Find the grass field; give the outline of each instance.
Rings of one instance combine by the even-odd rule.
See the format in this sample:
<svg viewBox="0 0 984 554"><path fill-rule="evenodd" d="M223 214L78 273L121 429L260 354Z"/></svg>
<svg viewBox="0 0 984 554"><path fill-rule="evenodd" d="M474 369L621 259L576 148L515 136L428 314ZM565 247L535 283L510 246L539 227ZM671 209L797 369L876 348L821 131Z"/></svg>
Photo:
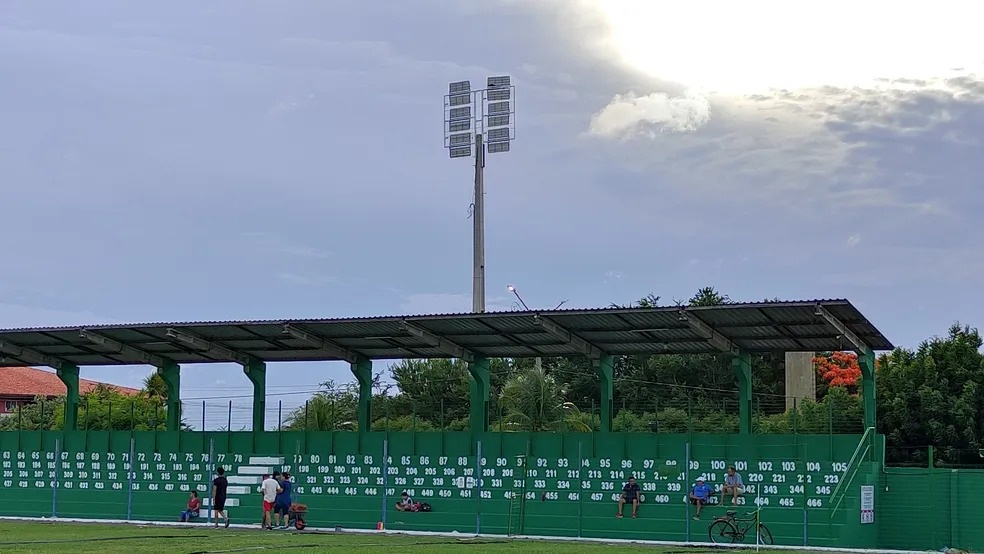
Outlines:
<svg viewBox="0 0 984 554"><path fill-rule="evenodd" d="M85 524L78 523L12 522L0 522L0 551L24 553L162 553L198 554L225 552L280 552L298 550L305 552L378 552L395 551L400 553L470 551L486 553L507 552L581 553L642 552L660 554L671 551L679 553L697 554L708 549L666 548L648 547L640 545L533 541L515 541L480 538L454 538L423 536L400 536L376 534L333 534L251 529L215 529L203 525L192 527Z"/></svg>

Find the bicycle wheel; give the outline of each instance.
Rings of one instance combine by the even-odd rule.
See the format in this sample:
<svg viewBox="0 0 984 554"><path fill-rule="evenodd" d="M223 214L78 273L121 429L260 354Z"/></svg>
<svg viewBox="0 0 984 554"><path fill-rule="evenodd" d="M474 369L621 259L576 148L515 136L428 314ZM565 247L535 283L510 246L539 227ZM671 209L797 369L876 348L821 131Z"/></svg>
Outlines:
<svg viewBox="0 0 984 554"><path fill-rule="evenodd" d="M760 523L758 527L758 539L762 545L773 545L773 538L771 533L765 525Z"/></svg>
<svg viewBox="0 0 984 554"><path fill-rule="evenodd" d="M732 543L736 542L738 534L737 528L729 521L721 519L711 523L708 528L708 534L711 543Z"/></svg>

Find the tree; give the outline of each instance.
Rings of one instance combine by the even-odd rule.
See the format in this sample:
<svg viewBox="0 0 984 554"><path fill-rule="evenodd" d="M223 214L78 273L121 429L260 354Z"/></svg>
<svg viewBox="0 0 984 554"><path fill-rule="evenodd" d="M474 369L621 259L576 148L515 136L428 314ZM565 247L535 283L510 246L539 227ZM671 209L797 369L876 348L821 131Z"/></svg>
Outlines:
<svg viewBox="0 0 984 554"><path fill-rule="evenodd" d="M984 385L984 356L981 352L982 340L976 328L954 324L945 338L938 337L922 342L915 351L900 348L880 358L877 369L878 431L885 434L889 446L887 455L890 461L908 460L914 447L936 446L938 463L960 464L971 463L980 464L980 449L984 448Z"/></svg>
<svg viewBox="0 0 984 554"><path fill-rule="evenodd" d="M149 398L154 399L162 404L166 403L168 396L168 390L166 382L160 374L156 371L146 376L143 382L143 393Z"/></svg>
<svg viewBox="0 0 984 554"><path fill-rule="evenodd" d="M853 394L857 393L858 382L862 375L858 360L857 353L837 351L820 354L812 359L818 374L828 387L843 387Z"/></svg>
<svg viewBox="0 0 984 554"><path fill-rule="evenodd" d="M501 395L501 402L505 412L504 422L517 430L540 431L554 431L566 428L575 431L587 432L591 430L580 412L573 404L564 401L564 388L543 368L534 367L516 373L505 383Z"/></svg>
<svg viewBox="0 0 984 554"><path fill-rule="evenodd" d="M286 418L283 426L284 430L293 431L305 430L314 431L358 430L358 389L352 384L336 385L334 381L330 380L319 384L323 390L315 394L307 402L290 413Z"/></svg>
<svg viewBox="0 0 984 554"><path fill-rule="evenodd" d="M79 429L96 430L132 430L141 431L166 429L167 415L166 407L144 394L135 396L123 394L111 387L101 384L87 394L80 395L77 422ZM19 407L15 413L0 419L0 430L60 430L63 426L65 411L65 397L50 399L39 397L33 402ZM182 422L182 429L190 430L189 426Z"/></svg>

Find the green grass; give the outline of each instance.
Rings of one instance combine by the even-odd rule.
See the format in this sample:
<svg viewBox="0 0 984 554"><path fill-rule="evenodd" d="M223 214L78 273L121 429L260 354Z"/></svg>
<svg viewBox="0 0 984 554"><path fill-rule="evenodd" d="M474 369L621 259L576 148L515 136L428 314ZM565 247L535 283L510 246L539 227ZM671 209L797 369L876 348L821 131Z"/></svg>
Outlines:
<svg viewBox="0 0 984 554"><path fill-rule="evenodd" d="M574 554L584 552L606 553L638 550L658 554L671 550L681 552L681 547L661 548L618 544L529 541L515 541L479 538L453 538L426 536L406 536L375 534L322 534L285 531L263 531L259 529L214 529L208 526L183 527L30 522L0 522L0 551L24 553L128 553L180 553L185 554L228 551L257 552L282 552L296 549L302 552L395 552L399 553L469 551L485 553L506 552L534 552Z"/></svg>

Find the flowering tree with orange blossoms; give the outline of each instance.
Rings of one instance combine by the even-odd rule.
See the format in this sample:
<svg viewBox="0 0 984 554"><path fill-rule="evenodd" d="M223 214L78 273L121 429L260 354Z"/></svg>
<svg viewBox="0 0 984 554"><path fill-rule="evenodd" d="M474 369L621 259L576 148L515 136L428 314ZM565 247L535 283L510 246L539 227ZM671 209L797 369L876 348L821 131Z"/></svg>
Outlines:
<svg viewBox="0 0 984 554"><path fill-rule="evenodd" d="M857 392L859 381L863 375L858 362L857 353L838 351L813 357L813 362L821 378L826 382L829 387L843 387L853 394Z"/></svg>

